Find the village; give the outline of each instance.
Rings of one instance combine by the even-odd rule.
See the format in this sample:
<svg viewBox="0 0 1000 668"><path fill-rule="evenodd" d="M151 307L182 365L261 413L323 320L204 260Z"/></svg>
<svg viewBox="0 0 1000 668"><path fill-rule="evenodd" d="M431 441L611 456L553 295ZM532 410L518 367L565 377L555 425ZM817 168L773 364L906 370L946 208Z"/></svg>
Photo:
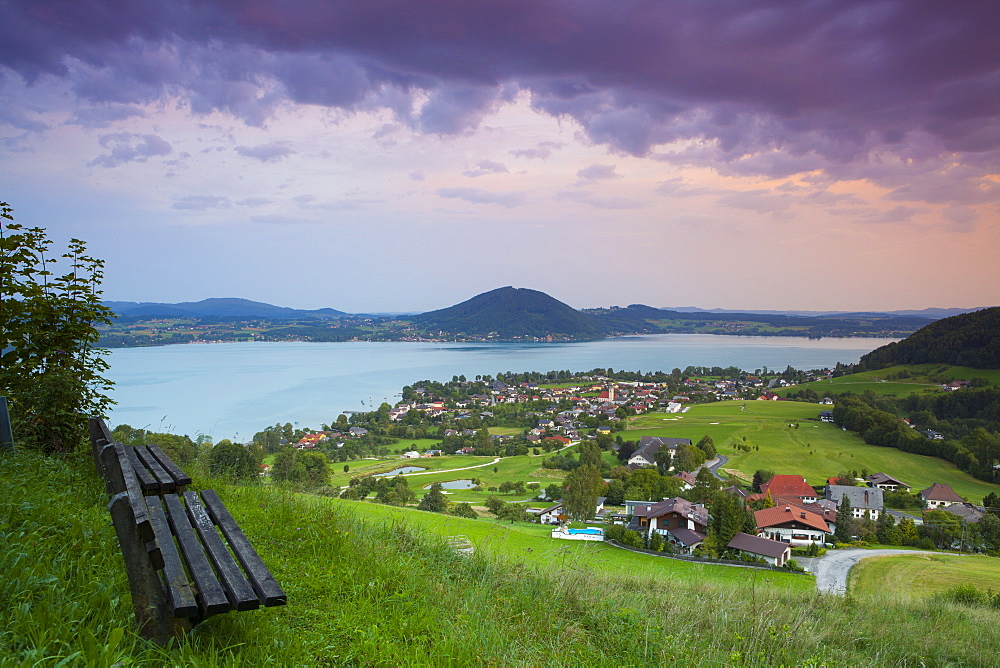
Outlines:
<svg viewBox="0 0 1000 668"><path fill-rule="evenodd" d="M304 434L295 447L309 450L334 441L333 452L354 440L372 438L372 430L385 434L402 433L401 425L436 425L440 440L433 448L398 450L399 459L414 460L454 456L510 458L535 457L570 472L561 486L523 480L498 486L472 478L463 489L503 495L518 488L530 497L506 503L493 494L485 505L476 505L477 516L500 516L552 526L553 539L612 541L627 548L683 558L726 559L774 567L799 568L792 555L805 559L823 554L828 548L876 544L952 549L981 549L984 543L978 531L966 531L985 517L988 503L978 507L941 481L916 491L895 472L831 472L823 485L811 485L796 471L759 471L752 481L725 466L727 459L694 433L689 438L643 435L631 442L628 421L642 415L662 415L664 421L680 421L693 407L712 402L739 402L744 412L748 403L786 401L773 390L832 377L830 369L797 374L795 379L747 375L731 378L694 376L665 382L623 381L600 375L578 377L567 383L513 382L492 379L446 384L449 390L468 389L456 394L418 384L403 391L404 399L392 407L382 406L386 424ZM567 507L566 495L573 495L572 471L584 458L585 443L600 451L601 484L585 517ZM812 421L832 426L834 400L826 395L814 404ZM344 488L345 498L364 499L370 489L363 475ZM987 520L986 543L991 544L995 516ZM651 480L652 487L632 484L641 478ZM497 424L521 424L522 429L500 428ZM719 502L721 494L732 498L734 502ZM925 430L927 438L938 438L936 432Z"/></svg>

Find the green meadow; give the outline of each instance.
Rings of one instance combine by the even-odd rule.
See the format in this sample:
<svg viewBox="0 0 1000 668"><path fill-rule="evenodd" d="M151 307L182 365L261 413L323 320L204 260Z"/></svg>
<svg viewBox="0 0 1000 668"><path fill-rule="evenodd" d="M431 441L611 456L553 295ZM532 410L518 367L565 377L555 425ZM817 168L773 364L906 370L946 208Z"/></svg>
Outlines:
<svg viewBox="0 0 1000 668"><path fill-rule="evenodd" d="M989 492L1000 492L1000 487L975 479L944 460L866 444L858 435L818 419L820 412L831 407L812 403L777 401L735 401L693 405L686 414L649 414L629 420L629 430L623 433L624 438L637 439L645 434L689 438L695 442L707 433L713 438L719 453L730 458L725 467L735 469L751 475L759 468L778 473L803 475L811 485L820 485L840 472L850 470L888 473L911 485L913 491L924 489L935 482L947 482L960 495L978 504ZM736 445L752 447L749 452L737 449Z"/></svg>
<svg viewBox="0 0 1000 668"><path fill-rule="evenodd" d="M852 595L862 598L881 599L888 594L903 600L923 599L961 585L970 585L979 589L992 589L1000 592L1000 559L975 555L931 554L876 556L863 560L851 570L849 584Z"/></svg>
<svg viewBox="0 0 1000 668"><path fill-rule="evenodd" d="M87 455L52 460L30 452L0 455L0 660L0 666L482 666L783 665L788 666L993 665L1000 652L1000 612L947 601L868 601L859 597L817 596L809 576L684 563L591 544L547 539L538 527L500 525L490 520L462 520L366 504L292 494L270 485L233 486L195 474L197 487L216 489L288 596L288 606L214 616L164 648L137 637L127 581L113 529L109 526L105 493ZM466 535L476 547L471 556L456 553L441 536Z"/></svg>
<svg viewBox="0 0 1000 668"><path fill-rule="evenodd" d="M815 585L812 577L799 574L751 570L734 567L693 563L629 551L599 542L572 541L551 538L551 527L526 523L513 523L484 518L475 520L373 503L327 499L338 513L350 514L366 522L404 522L420 531L439 537L466 536L477 550L492 556L518 560L544 570L557 571L561 569L582 570L614 576L637 568L649 579L667 583L681 580L691 583L712 583L739 584L750 578L757 578L762 586L805 592L812 591Z"/></svg>
<svg viewBox="0 0 1000 668"><path fill-rule="evenodd" d="M869 390L879 395L899 397L914 393L918 394L942 392L940 378L946 378L952 380L969 380L975 377L986 378L990 384L1000 385L1000 369L978 369L938 364L896 366L874 371L867 371L826 380L812 382L775 390L779 396L786 396L809 387L821 396L826 392L835 393L853 392L860 394ZM895 378L902 373L908 374L909 378Z"/></svg>

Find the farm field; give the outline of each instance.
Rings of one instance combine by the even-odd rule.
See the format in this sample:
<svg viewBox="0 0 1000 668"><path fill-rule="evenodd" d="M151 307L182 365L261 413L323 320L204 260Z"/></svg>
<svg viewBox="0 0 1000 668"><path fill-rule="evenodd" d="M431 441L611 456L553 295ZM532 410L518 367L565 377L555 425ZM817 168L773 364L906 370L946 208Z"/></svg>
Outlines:
<svg viewBox="0 0 1000 668"><path fill-rule="evenodd" d="M898 366L874 371L868 371L776 390L776 395L785 396L809 388L821 395L827 392L833 393L854 392L859 394L869 390L883 396L907 396L912 393L922 394L943 392L940 387L940 383L931 380L930 376L950 378L957 380L969 380L975 377L985 378L992 384L1000 384L1000 370L992 369L978 369L938 364L922 364ZM903 373L908 373L910 378L889 378Z"/></svg>
<svg viewBox="0 0 1000 668"><path fill-rule="evenodd" d="M1000 492L1000 486L977 480L944 460L866 444L858 435L818 420L819 413L829 407L803 402L736 401L695 405L685 414L649 414L632 419L622 437L636 440L645 434L689 438L695 442L707 434L713 438L719 453L731 458L725 466L752 475L756 469L772 470L776 473L800 473L812 485L821 485L830 477L846 470L886 472L910 484L914 492L925 488L936 482L947 482L960 495L975 503L981 503L982 497L991 492ZM737 445L753 446L749 452L736 449Z"/></svg>
<svg viewBox="0 0 1000 668"><path fill-rule="evenodd" d="M849 580L849 589L852 595L861 598L897 597L902 600L922 599L958 585L972 585L979 589L986 588L995 588L1000 581L1000 559L983 556L939 554L915 554L878 557L863 560L852 569Z"/></svg>
<svg viewBox="0 0 1000 668"><path fill-rule="evenodd" d="M400 522L438 536L462 535L468 538L477 551L506 556L540 568L555 571L588 571L614 576L641 571L646 578L667 583L675 581L743 585L751 578L758 578L761 587L804 592L814 591L815 580L810 576L715 565L696 564L631 552L599 542L570 541L550 538L551 527L521 523L512 524L484 518L474 520L372 503L327 499L340 513L349 513L363 522Z"/></svg>

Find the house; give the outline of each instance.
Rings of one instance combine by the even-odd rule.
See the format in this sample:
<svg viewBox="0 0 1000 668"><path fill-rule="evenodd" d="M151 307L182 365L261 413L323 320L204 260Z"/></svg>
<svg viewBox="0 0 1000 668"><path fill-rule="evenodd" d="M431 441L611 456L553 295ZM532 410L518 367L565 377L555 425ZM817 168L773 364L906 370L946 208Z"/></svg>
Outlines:
<svg viewBox="0 0 1000 668"><path fill-rule="evenodd" d="M985 516L985 511L977 507L970 503L956 503L943 508L944 511L954 514L961 518L967 523L972 524L977 523Z"/></svg>
<svg viewBox="0 0 1000 668"><path fill-rule="evenodd" d="M830 397L825 397L819 401L820 404L825 405L832 405L834 404L834 400Z"/></svg>
<svg viewBox="0 0 1000 668"><path fill-rule="evenodd" d="M739 497L737 498L745 499L749 496L747 492L741 488L735 485L720 490L727 493Z"/></svg>
<svg viewBox="0 0 1000 668"><path fill-rule="evenodd" d="M836 485L826 485L825 498L839 505L845 497L852 509L852 517L857 518L864 518L867 512L870 519L876 520L884 509L883 492L881 488L876 488Z"/></svg>
<svg viewBox="0 0 1000 668"><path fill-rule="evenodd" d="M870 487L877 487L885 491L897 492L898 491L909 492L911 486L884 473L880 472L868 476L864 479Z"/></svg>
<svg viewBox="0 0 1000 668"><path fill-rule="evenodd" d="M778 395L772 392L767 391L761 394L757 399L758 400L771 401L775 401L779 399Z"/></svg>
<svg viewBox="0 0 1000 668"><path fill-rule="evenodd" d="M919 493L927 508L931 509L944 508L956 503L960 504L966 501L961 497L946 483L933 483L931 487L920 491Z"/></svg>
<svg viewBox="0 0 1000 668"><path fill-rule="evenodd" d="M806 482L805 478L799 475L776 475L761 485L761 495L753 495L748 499L753 500L763 498L769 494L773 500L779 497L793 497L807 503L817 501L820 495Z"/></svg>
<svg viewBox="0 0 1000 668"><path fill-rule="evenodd" d="M789 545L783 542L739 532L733 538L727 545L727 547L753 556L762 558L768 563L775 566L784 566L791 554L791 549Z"/></svg>
<svg viewBox="0 0 1000 668"><path fill-rule="evenodd" d="M359 437L364 436L368 434L368 430L364 428L360 427L351 427L349 430L349 434L353 437Z"/></svg>
<svg viewBox="0 0 1000 668"><path fill-rule="evenodd" d="M407 459L415 459L421 457L420 453L416 451L407 451L402 454L402 458Z"/></svg>
<svg viewBox="0 0 1000 668"><path fill-rule="evenodd" d="M758 536L775 540L795 546L808 546L813 543L824 544L826 536L832 533L827 522L817 514L791 505L782 505L755 511L754 516L758 529Z"/></svg>
<svg viewBox="0 0 1000 668"><path fill-rule="evenodd" d="M559 524L564 514L563 511L563 505L559 503L544 509L539 514L539 522L542 524Z"/></svg>
<svg viewBox="0 0 1000 668"><path fill-rule="evenodd" d="M701 545L707 536L703 533L682 527L669 531L668 540L675 545L679 553L689 555L693 553L694 549Z"/></svg>
<svg viewBox="0 0 1000 668"><path fill-rule="evenodd" d="M704 539L709 517L708 510L703 506L678 497L656 502L626 502L626 507L632 506L633 518L628 528L645 533L650 537L655 532L676 542L677 538L670 533L675 530L683 528L699 533Z"/></svg>
<svg viewBox="0 0 1000 668"><path fill-rule="evenodd" d="M686 490L694 487L696 483L696 478L692 473L684 471L672 476L673 477L682 481L683 485L682 489Z"/></svg>
<svg viewBox="0 0 1000 668"><path fill-rule="evenodd" d="M679 445L692 445L691 439L646 436L642 436L640 440L637 449L627 461L627 465L634 468L655 465L655 457L658 450L662 447L667 447L671 454L671 460Z"/></svg>
<svg viewBox="0 0 1000 668"><path fill-rule="evenodd" d="M442 456L444 451L438 449L432 449L424 452L423 457L427 457Z"/></svg>
<svg viewBox="0 0 1000 668"><path fill-rule="evenodd" d="M830 423L834 423L834 417L832 411L827 410L820 413L820 418L821 422Z"/></svg>
<svg viewBox="0 0 1000 668"><path fill-rule="evenodd" d="M611 428L606 426L598 426L595 432L599 435L611 435Z"/></svg>

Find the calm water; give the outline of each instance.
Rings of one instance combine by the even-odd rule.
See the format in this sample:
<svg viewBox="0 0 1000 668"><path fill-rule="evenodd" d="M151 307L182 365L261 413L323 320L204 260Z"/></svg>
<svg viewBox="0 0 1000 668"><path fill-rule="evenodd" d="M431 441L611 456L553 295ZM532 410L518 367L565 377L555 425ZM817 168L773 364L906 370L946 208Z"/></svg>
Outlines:
<svg viewBox="0 0 1000 668"><path fill-rule="evenodd" d="M696 366L732 366L752 370L764 367L782 369L789 365L801 369L829 367L839 362L852 363L871 350L887 343L888 339L850 338L737 337L705 335L652 335L573 343L242 343L121 349L111 351L109 378L117 383L112 395L118 403L111 416L112 422L182 434L249 440L255 432L273 424L289 422L313 429L332 422L345 410L366 410L385 401L394 405L402 386L426 379L446 381L457 375L474 376L510 371L590 370L599 367L644 372Z"/></svg>

